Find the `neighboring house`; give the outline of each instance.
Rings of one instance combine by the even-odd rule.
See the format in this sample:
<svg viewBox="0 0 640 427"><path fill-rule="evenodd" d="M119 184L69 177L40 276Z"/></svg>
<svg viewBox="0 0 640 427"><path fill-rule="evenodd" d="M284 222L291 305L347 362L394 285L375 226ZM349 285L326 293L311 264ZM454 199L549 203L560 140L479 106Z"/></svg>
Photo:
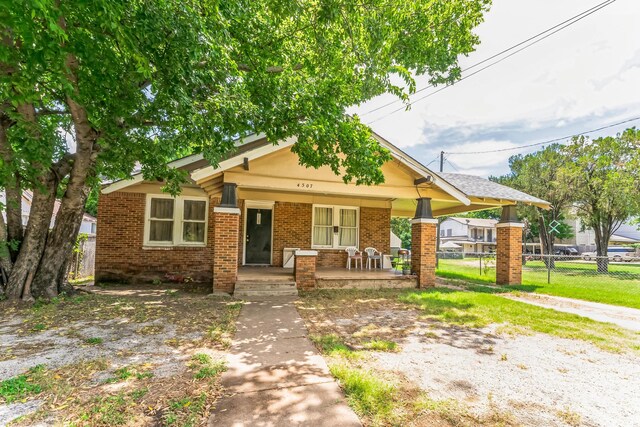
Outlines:
<svg viewBox="0 0 640 427"><path fill-rule="evenodd" d="M447 242L452 242L460 247L456 250L466 253L474 253L495 252L497 239L496 228L497 220L491 219L465 218L459 217L449 217L440 223L440 236L441 246ZM455 248L452 244L450 248Z"/></svg>
<svg viewBox="0 0 640 427"><path fill-rule="evenodd" d="M572 228L573 237L566 239L562 239L557 242L560 244L575 247L579 253L596 251L595 234L592 229L584 227L581 220L577 217L571 217L563 221ZM622 223L610 238L610 246L621 245L640 244L640 231L637 225L629 223Z"/></svg>
<svg viewBox="0 0 640 427"><path fill-rule="evenodd" d="M27 225L30 213L33 196L32 191L24 190L22 196L22 220L23 226ZM84 213L82 222L80 228L79 233L85 233L91 235L95 235L97 230L97 219L89 214ZM60 201L56 200L54 205L53 214L51 220L50 227L53 228L55 221L56 214L60 208ZM6 202L6 197L3 190L0 194L0 202L3 206ZM3 210L3 216L6 220L6 214Z"/></svg>
<svg viewBox="0 0 640 427"><path fill-rule="evenodd" d="M457 174L436 174L379 136L374 136L393 158L381 167L385 183L370 186L346 184L327 167L309 168L300 165L298 157L291 150L293 138L274 145L261 135L254 135L238 141L236 151L212 167L200 154L173 161L169 166L186 171L190 179L176 198L162 192L163 183L145 180L141 174L135 174L130 179L104 184L99 201L96 264L96 280L150 280L177 276L212 283L215 291L233 292L240 276L245 280L249 266L263 266L255 276L264 284L270 275L281 281L293 276L299 288L314 288L321 271L345 271L348 247L364 248L373 247L387 255L391 251L391 216L412 218L412 248L413 286L433 285L435 278L436 216L502 206L505 219L502 224L504 256L496 262L507 265L499 271L512 275L501 281L516 282L520 256L512 257L514 245L520 247L521 225L512 220L517 202L548 208L547 202L482 178ZM295 270L282 270L293 252ZM376 286L388 286L386 282L379 281Z"/></svg>

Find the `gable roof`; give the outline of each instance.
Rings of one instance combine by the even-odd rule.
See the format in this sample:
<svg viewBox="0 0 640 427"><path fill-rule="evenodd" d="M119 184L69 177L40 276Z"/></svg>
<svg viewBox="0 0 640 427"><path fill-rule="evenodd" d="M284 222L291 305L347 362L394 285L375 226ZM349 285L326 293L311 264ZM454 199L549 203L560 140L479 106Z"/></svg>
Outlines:
<svg viewBox="0 0 640 427"><path fill-rule="evenodd" d="M498 220L492 219L473 218L455 217L450 217L446 219L453 220L462 224L471 226L476 227L482 227L493 228L498 222Z"/></svg>
<svg viewBox="0 0 640 427"><path fill-rule="evenodd" d="M542 207L547 207L551 204L543 200L507 186L477 176L455 173L440 173L441 176L457 188L469 196L481 198L486 198L503 199L511 201L532 204Z"/></svg>
<svg viewBox="0 0 640 427"><path fill-rule="evenodd" d="M435 173L376 133L372 132L373 137L379 142L381 146L387 149L393 158L414 172L419 176L428 180L467 207L472 203L469 197L488 198L511 202L521 202L531 204L545 208L549 208L549 203L524 193L479 177L468 175L445 173ZM189 171L192 180L198 182L237 166L243 165L245 159L252 160L291 146L296 142L295 136L277 144L270 143L263 134L254 134L237 140L235 150L215 167L208 164L202 155L194 155L168 163L171 166ZM129 179L117 181L107 185L103 188L102 192L107 194L144 181L142 173L137 173Z"/></svg>

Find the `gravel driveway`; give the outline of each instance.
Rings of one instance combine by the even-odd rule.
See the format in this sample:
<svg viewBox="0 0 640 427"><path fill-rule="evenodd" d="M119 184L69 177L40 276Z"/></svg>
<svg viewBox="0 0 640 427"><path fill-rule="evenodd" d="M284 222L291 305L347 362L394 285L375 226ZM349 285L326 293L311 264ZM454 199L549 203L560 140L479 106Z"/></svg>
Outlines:
<svg viewBox="0 0 640 427"><path fill-rule="evenodd" d="M436 399L453 399L464 402L474 411L480 413L487 412L494 405L510 413L524 425L640 426L640 361L636 355L609 353L587 343L539 334L528 336L502 336L495 333L496 326L480 329L473 329L418 322L417 327L403 340L401 353L376 353L377 364L380 369L400 371Z"/></svg>

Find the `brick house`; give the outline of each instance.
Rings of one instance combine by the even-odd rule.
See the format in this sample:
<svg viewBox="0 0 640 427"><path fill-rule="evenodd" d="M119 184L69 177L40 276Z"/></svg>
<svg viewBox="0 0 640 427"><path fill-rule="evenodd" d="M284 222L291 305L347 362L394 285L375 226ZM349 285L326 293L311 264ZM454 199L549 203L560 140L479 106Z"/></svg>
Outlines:
<svg viewBox="0 0 640 427"><path fill-rule="evenodd" d="M214 168L198 154L169 164L189 172L191 181L176 198L161 192L162 183L144 180L141 174L103 186L99 202L96 265L96 280L145 281L176 275L213 284L213 291L237 292L236 284L249 277L261 283L272 277L276 280L288 280L299 288L348 286L358 280L367 281L363 286L427 286L435 284L436 216L503 206L503 219L497 228L497 245L499 281L503 283L518 283L519 256L521 248L521 225L514 216L516 202L548 207L547 202L481 178L457 174L436 174L379 136L374 136L391 152L392 160L382 167L386 182L376 186L358 186L346 184L327 167L316 169L302 167L291 148L295 140L280 141L276 146L258 134L238 141L236 151ZM390 220L392 216L412 218L412 276L400 277L393 271L371 271L351 270L347 276L345 247L353 246L359 248L374 247L387 255L390 251Z"/></svg>

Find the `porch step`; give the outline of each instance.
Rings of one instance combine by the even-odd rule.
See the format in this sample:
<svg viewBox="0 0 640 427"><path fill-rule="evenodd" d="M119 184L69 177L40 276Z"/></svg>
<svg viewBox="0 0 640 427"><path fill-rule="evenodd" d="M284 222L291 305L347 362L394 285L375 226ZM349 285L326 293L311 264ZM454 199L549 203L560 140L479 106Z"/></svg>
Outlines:
<svg viewBox="0 0 640 427"><path fill-rule="evenodd" d="M291 281L290 282L256 281L237 281L235 287L234 296L238 297L259 296L296 296L298 293L295 282Z"/></svg>

